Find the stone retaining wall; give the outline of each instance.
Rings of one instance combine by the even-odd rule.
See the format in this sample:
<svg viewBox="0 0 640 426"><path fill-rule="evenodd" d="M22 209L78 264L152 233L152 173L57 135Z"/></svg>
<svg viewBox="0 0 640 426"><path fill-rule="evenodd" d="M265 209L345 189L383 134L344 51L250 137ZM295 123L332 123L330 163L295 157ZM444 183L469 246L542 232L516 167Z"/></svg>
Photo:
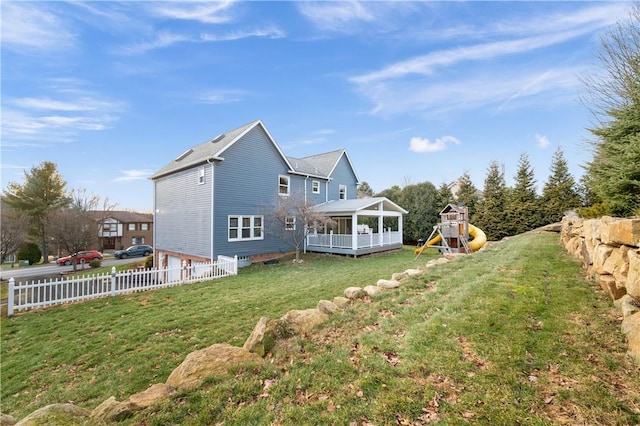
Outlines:
<svg viewBox="0 0 640 426"><path fill-rule="evenodd" d="M640 363L640 218L623 219L605 216L599 219L585 219L573 216L567 216L562 219L561 240L566 250L581 262L590 275L612 299L621 312L623 318L622 329L628 340L629 353L639 365Z"/></svg>

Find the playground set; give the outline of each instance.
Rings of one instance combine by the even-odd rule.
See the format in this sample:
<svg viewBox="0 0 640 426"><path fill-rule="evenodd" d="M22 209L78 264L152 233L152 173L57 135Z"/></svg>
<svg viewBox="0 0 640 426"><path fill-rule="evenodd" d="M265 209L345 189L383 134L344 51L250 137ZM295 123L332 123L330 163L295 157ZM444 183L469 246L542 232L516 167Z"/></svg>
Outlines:
<svg viewBox="0 0 640 426"><path fill-rule="evenodd" d="M441 221L433 227L433 230L426 243L418 246L415 250L416 258L427 248L432 247L437 248L443 253L462 253L469 254L482 248L486 243L487 239L485 233L480 229L469 223L468 218L468 208L464 206L457 206L449 203L440 213ZM468 237L472 237L471 241Z"/></svg>

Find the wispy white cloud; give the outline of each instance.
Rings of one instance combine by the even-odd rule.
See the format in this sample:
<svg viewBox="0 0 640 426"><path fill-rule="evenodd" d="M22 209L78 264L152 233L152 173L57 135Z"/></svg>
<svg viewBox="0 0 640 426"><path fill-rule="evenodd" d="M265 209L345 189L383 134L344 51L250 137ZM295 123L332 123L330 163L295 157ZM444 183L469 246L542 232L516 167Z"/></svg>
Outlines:
<svg viewBox="0 0 640 426"><path fill-rule="evenodd" d="M150 37L148 41L143 41L120 47L113 51L118 54L129 55L139 55L153 50L172 47L171 46L183 43L197 43L220 42L232 41L256 37L273 39L285 37L285 32L275 27L268 27L268 28L248 30L236 30L229 32L223 32L219 34L215 34L210 32L198 34L179 34L174 32L164 31L159 32Z"/></svg>
<svg viewBox="0 0 640 426"><path fill-rule="evenodd" d="M379 70L351 78L352 82L359 84L370 84L375 82L401 78L412 74L425 75L433 74L439 68L454 66L462 62L477 61L483 61L508 55L525 53L537 49L549 46L569 40L581 34L580 32L563 32L556 34L546 35L514 40L501 41L435 52L396 63Z"/></svg>
<svg viewBox="0 0 640 426"><path fill-rule="evenodd" d="M322 29L333 30L341 30L355 22L370 22L375 21L376 17L369 7L370 4L356 1L342 1L340 2L301 2L297 3L298 11L309 20Z"/></svg>
<svg viewBox="0 0 640 426"><path fill-rule="evenodd" d="M208 42L212 42L231 41L254 37L261 38L266 38L273 39L284 38L287 34L282 30L274 26L266 27L266 28L250 30L237 30L220 34L204 33L200 35L199 41Z"/></svg>
<svg viewBox="0 0 640 426"><path fill-rule="evenodd" d="M34 97L3 98L2 130L3 146L50 146L55 144L72 142L81 131L101 131L110 128L127 107L124 102L111 100L94 93L88 91L74 79L59 79L52 81L50 86L44 85L39 90L50 93L50 96Z"/></svg>
<svg viewBox="0 0 640 426"><path fill-rule="evenodd" d="M248 92L240 90L234 90L226 89L224 90L214 90L208 91L198 95L196 98L199 103L208 104L224 104L242 101L246 97Z"/></svg>
<svg viewBox="0 0 640 426"><path fill-rule="evenodd" d="M136 55L145 53L154 50L169 47L176 44L196 40L191 36L182 34L178 34L167 31L160 31L152 36L150 40L144 41L121 47L115 50L116 53L127 55Z"/></svg>
<svg viewBox="0 0 640 426"><path fill-rule="evenodd" d="M421 153L431 153L445 150L447 148L447 144L452 144L457 145L461 142L456 138L452 136L447 135L437 139L433 142L426 138L416 137L411 137L410 143L409 150L414 152Z"/></svg>
<svg viewBox="0 0 640 426"><path fill-rule="evenodd" d="M172 19L185 20L192 20L207 24L216 24L227 23L232 19L230 13L231 7L237 2L233 1L200 2L196 1L188 2L157 2L149 3L148 8L149 12L158 16Z"/></svg>
<svg viewBox="0 0 640 426"><path fill-rule="evenodd" d="M551 143L547 136L537 134L536 133L535 138L539 147L544 149L550 146Z"/></svg>
<svg viewBox="0 0 640 426"><path fill-rule="evenodd" d="M114 182L129 182L148 179L153 173L153 171L149 169L133 169L131 170L122 170L121 173L122 175L114 179Z"/></svg>
<svg viewBox="0 0 640 426"><path fill-rule="evenodd" d="M533 104L537 102L547 104L571 101L575 101L575 91L580 83L576 77L581 68L568 67L555 69L550 72L532 69L496 69L493 73L479 72L448 80L427 78L395 81L370 85L359 89L362 95L373 103L372 114L387 116L399 114L426 115L431 116L449 114L455 111L466 111L478 108L490 109L495 112ZM545 79L539 78L544 73Z"/></svg>
<svg viewBox="0 0 640 426"><path fill-rule="evenodd" d="M63 19L40 4L29 2L3 1L1 5L2 9L1 19L2 27L2 43L4 47L24 53L29 52L52 53L70 49L76 45L76 35L70 30Z"/></svg>

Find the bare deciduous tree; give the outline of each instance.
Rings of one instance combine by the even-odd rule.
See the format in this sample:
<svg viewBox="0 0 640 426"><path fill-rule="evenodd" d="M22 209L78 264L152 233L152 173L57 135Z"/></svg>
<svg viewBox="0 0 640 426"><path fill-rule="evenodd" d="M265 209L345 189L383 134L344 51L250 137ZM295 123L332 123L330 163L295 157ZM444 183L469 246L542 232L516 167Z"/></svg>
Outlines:
<svg viewBox="0 0 640 426"><path fill-rule="evenodd" d="M89 194L85 188L73 189L70 194L71 201L68 207L57 211L53 213L50 219L51 227L50 234L54 240L56 240L61 249L73 255L73 260L74 270L76 270L77 262L77 251L85 250L92 246L96 243L98 236L98 222L95 216L90 213L100 207L101 201L100 197L93 194ZM112 209L114 206L109 204L108 199L105 199L103 203L104 211Z"/></svg>
<svg viewBox="0 0 640 426"><path fill-rule="evenodd" d="M314 229L333 226L334 221L329 217L315 209L314 205L305 200L304 194L298 193L293 193L286 196L277 196L272 207L268 210L266 215L267 221L265 229L265 234L276 237L285 243L291 246L295 251L295 262L299 262L302 247L308 234Z"/></svg>
<svg viewBox="0 0 640 426"><path fill-rule="evenodd" d="M26 242L30 225L29 224L29 218L27 214L15 209L3 202L2 201L1 212L0 239L0 262L8 256L17 252L23 245Z"/></svg>

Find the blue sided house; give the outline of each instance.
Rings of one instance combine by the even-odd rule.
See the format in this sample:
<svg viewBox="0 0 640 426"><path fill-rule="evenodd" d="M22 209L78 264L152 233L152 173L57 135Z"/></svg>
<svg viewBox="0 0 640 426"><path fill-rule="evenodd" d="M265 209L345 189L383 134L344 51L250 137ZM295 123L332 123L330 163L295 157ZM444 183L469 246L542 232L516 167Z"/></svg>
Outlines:
<svg viewBox="0 0 640 426"><path fill-rule="evenodd" d="M154 189L154 249L157 265L172 267L186 263L214 261L219 255L232 256L236 255L242 260L262 260L293 251L293 247L277 236L282 229L270 229L269 214L280 200L289 197L300 197L324 216L332 218L331 225L311 229L304 240L303 250L356 256L380 251L400 248L402 244L402 215L408 212L386 198L357 198L358 177L347 152L343 149L303 158L286 157L261 120L257 120L187 149L151 176Z"/></svg>

